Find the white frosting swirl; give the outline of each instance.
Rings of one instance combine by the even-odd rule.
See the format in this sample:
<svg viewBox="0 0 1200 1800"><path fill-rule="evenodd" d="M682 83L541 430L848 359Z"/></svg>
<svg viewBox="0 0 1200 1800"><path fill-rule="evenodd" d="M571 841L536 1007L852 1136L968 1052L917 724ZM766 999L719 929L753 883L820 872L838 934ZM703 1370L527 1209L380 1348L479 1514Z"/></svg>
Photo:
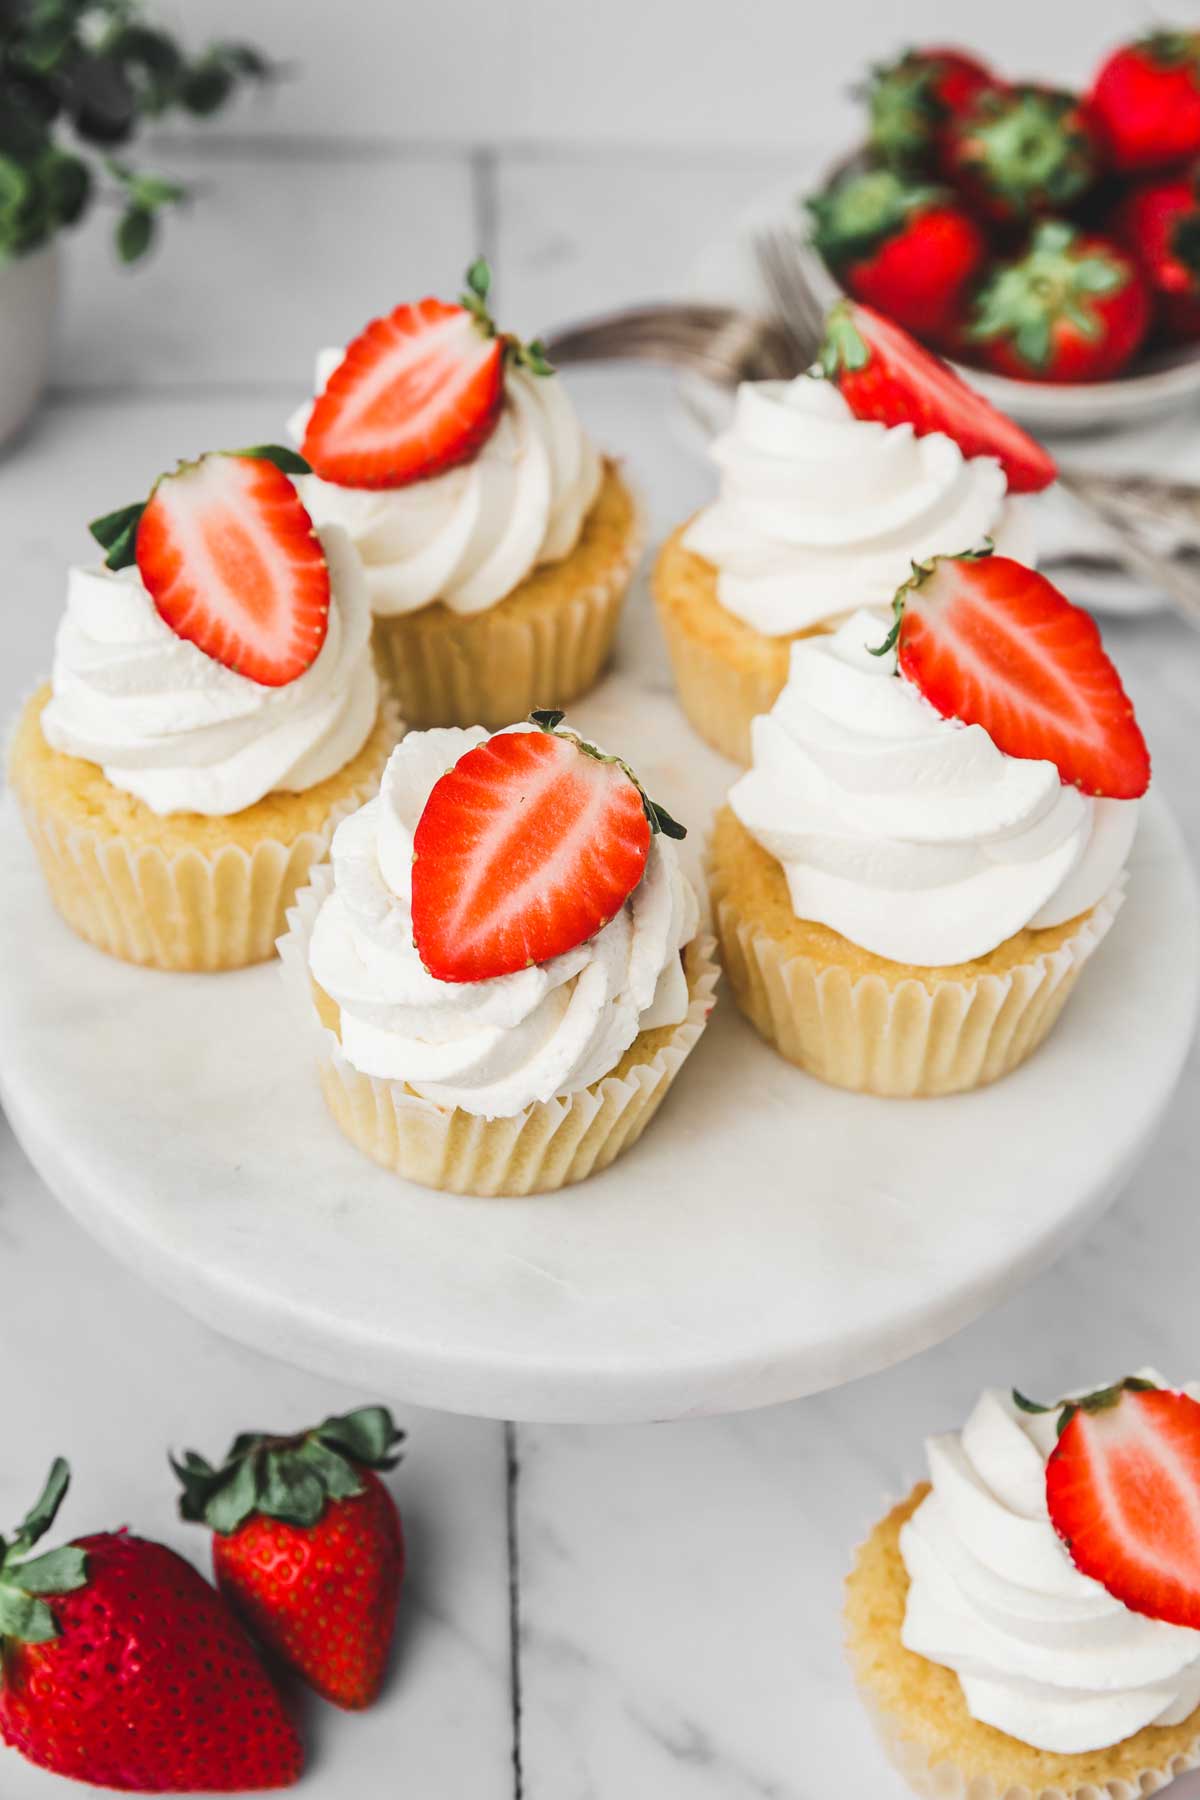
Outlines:
<svg viewBox="0 0 1200 1800"><path fill-rule="evenodd" d="M1070 1755L1110 1747L1148 1726L1182 1723L1200 1704L1200 1633L1133 1613L1096 1581L1077 1571L1051 1523L1046 1503L1045 1464L1055 1441L1057 1414L1026 1415L1002 1392L989 1390L979 1400L963 1432L931 1438L926 1444L932 1491L901 1531L900 1548L911 1581L901 1639L910 1651L956 1671L971 1717L1040 1750ZM1142 1372L1158 1385L1168 1385L1151 1371Z"/></svg>
<svg viewBox="0 0 1200 1800"><path fill-rule="evenodd" d="M594 938L546 963L485 981L445 983L424 969L412 939L411 884L414 832L436 780L490 734L479 728L411 732L391 755L378 796L337 828L331 849L335 887L318 914L309 950L310 973L341 1009L342 1052L362 1074L403 1082L424 1098L488 1118L516 1115L531 1103L578 1091L609 1073L641 1030L683 1021L690 1001L680 951L696 933L698 905L669 840L655 834L642 880L621 910Z"/></svg>
<svg viewBox="0 0 1200 1800"><path fill-rule="evenodd" d="M944 718L898 670L895 653L871 655L887 634L889 616L861 610L830 634L798 640L791 649L789 680L771 713L752 722L753 767L731 790L730 803L744 826L783 865L796 917L826 924L861 947L893 961L939 967L981 957L1023 928L1058 925L1091 908L1114 885L1127 860L1136 828L1138 802L1092 798L1063 783L1053 763L1012 757L999 750L982 727Z"/></svg>
<svg viewBox="0 0 1200 1800"><path fill-rule="evenodd" d="M373 611L381 617L409 613L439 600L458 614L480 613L506 597L536 566L561 560L573 550L602 483L603 465L581 426L565 386L557 375L539 376L511 364L505 375L505 400L498 424L476 456L466 464L401 488L369 490L340 486L313 475L298 479L298 489L314 521L338 523L349 533L364 561ZM317 390L320 394L345 353L337 349L320 352L317 363ZM302 442L311 404L294 416L289 427L297 442Z"/></svg>
<svg viewBox="0 0 1200 1800"><path fill-rule="evenodd" d="M685 546L717 567L720 604L756 630L771 637L792 634L866 605L887 603L910 574L912 561L979 547L990 535L1001 552L1031 565L1035 557L1032 531L1025 503L1006 499L1006 480L999 462L987 456L967 460L952 439L936 432L918 438L910 425L891 427L856 419L834 383L804 374L790 382L742 383L738 392L734 425L711 449L721 473L721 497L693 520L684 537Z"/></svg>
<svg viewBox="0 0 1200 1800"><path fill-rule="evenodd" d="M301 792L332 776L358 753L374 726L380 699L370 643L371 616L362 569L352 545L341 530L330 528L318 532L329 568L331 593L326 639L313 663L298 679L279 687L265 686L223 665L174 632L160 616L135 564L114 572L102 566L70 569L66 610L57 632L50 701L42 713L42 730L51 747L99 764L107 780L162 815L186 812L229 817L274 791Z"/></svg>

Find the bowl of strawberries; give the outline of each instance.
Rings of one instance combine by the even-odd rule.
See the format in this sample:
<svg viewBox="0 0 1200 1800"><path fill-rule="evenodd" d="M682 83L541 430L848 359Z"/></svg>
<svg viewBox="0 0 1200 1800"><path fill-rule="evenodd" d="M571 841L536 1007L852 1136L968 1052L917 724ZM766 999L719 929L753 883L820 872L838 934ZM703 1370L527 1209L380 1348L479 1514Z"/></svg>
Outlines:
<svg viewBox="0 0 1200 1800"><path fill-rule="evenodd" d="M1043 431L1101 428L1144 419L1200 395L1200 30L1160 30L1108 54L1083 95L1041 83L1008 81L964 49L917 48L872 71L865 92L869 126L864 146L835 166L806 202L810 225L804 249L809 279L823 302L845 291L887 315L960 367L1001 408Z"/></svg>

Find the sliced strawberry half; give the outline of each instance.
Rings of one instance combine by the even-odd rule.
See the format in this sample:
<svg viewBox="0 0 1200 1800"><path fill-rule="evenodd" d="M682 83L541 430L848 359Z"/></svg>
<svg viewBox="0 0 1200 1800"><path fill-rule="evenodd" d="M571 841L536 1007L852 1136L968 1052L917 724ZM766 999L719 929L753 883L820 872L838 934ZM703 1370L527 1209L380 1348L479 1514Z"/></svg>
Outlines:
<svg viewBox="0 0 1200 1800"><path fill-rule="evenodd" d="M388 316L372 321L352 343L311 411L302 453L320 477L335 484L370 489L402 487L473 459L494 430L503 405L505 361L516 360L540 375L552 372L536 342L525 347L509 336L499 334L486 306L492 276L482 258L468 270L467 288L456 306L432 298L396 307Z"/></svg>
<svg viewBox="0 0 1200 1800"><path fill-rule="evenodd" d="M913 578L896 594L894 627L877 655L897 647L899 668L943 716L982 726L1001 750L1017 758L1053 761L1063 780L1092 795L1126 799L1141 796L1149 785L1150 763L1146 745L1117 671L1105 653L1095 622L1040 574L1011 559L985 552L938 558L914 568Z"/></svg>
<svg viewBox="0 0 1200 1800"><path fill-rule="evenodd" d="M313 664L326 638L331 580L322 545L288 475L308 472L309 465L292 450L268 444L243 451L208 453L159 478L146 502L133 503L92 522L89 529L106 551L106 566L114 570L135 564L158 612L175 633L227 667L265 686L286 686Z"/></svg>
<svg viewBox="0 0 1200 1800"><path fill-rule="evenodd" d="M1132 1611L1174 1625L1200 1630L1200 1405L1188 1396L1133 1379L1064 1407L1058 1442L1047 1463L1046 1495L1050 1518L1076 1566Z"/></svg>
<svg viewBox="0 0 1200 1800"><path fill-rule="evenodd" d="M613 918L643 877L653 832L682 837L683 830L647 797L629 768L558 727L563 714L543 711L530 716L538 730L499 733L468 752L433 787L414 834L412 913L414 942L425 968L441 981L458 982L485 980L548 961L590 939Z"/></svg>
<svg viewBox="0 0 1200 1800"><path fill-rule="evenodd" d="M1057 467L1049 452L966 383L944 361L922 347L898 325L861 303L842 301L830 313L820 360L826 375L836 382L855 417L892 426L910 423L918 437L939 432L953 439L967 457L994 456L1002 464L1010 493L1040 492L1057 478Z"/></svg>

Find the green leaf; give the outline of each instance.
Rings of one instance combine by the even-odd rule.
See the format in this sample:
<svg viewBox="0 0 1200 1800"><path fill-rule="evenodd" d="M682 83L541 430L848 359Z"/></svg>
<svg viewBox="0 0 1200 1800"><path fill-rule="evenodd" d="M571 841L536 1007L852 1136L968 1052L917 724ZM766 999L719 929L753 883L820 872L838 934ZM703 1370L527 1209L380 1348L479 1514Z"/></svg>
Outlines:
<svg viewBox="0 0 1200 1800"><path fill-rule="evenodd" d="M650 801L648 808L649 818L654 831L675 840L683 840L687 835L687 829L677 821L660 804Z"/></svg>
<svg viewBox="0 0 1200 1800"><path fill-rule="evenodd" d="M1054 1411L1054 1407L1035 1402L1029 1399L1014 1387L1011 1391L1013 1401L1018 1410L1031 1415L1042 1415Z"/></svg>
<svg viewBox="0 0 1200 1800"><path fill-rule="evenodd" d="M148 252L155 236L156 224L154 213L145 207L135 205L126 210L117 228L116 243L121 260L127 264L135 262Z"/></svg>
<svg viewBox="0 0 1200 1800"><path fill-rule="evenodd" d="M44 1601L29 1596L12 1587L0 1585L0 1641L9 1637L28 1644L38 1644L53 1641L59 1634L52 1610Z"/></svg>
<svg viewBox="0 0 1200 1800"><path fill-rule="evenodd" d="M383 1406L370 1406L340 1417L332 1417L323 1422L312 1435L325 1445L343 1451L354 1461L370 1468L383 1469L393 1467L397 1459L391 1453L403 1434L398 1431L390 1411Z"/></svg>
<svg viewBox="0 0 1200 1800"><path fill-rule="evenodd" d="M210 58L194 66L182 83L180 97L187 110L197 116L206 117L218 111L229 100L235 85L235 78L232 72L215 58Z"/></svg>
<svg viewBox="0 0 1200 1800"><path fill-rule="evenodd" d="M220 1535L228 1535L235 1531L259 1509L259 1465L256 1457L249 1456L236 1465L230 1478L225 1482L218 1476L214 1478L218 1483L208 1498L203 1516L212 1529Z"/></svg>
<svg viewBox="0 0 1200 1800"><path fill-rule="evenodd" d="M300 1454L320 1480L328 1498L335 1500L354 1497L363 1492L363 1486L354 1466L340 1450L327 1446L315 1434L306 1441Z"/></svg>
<svg viewBox="0 0 1200 1800"><path fill-rule="evenodd" d="M482 256L474 261L467 270L466 277L467 288L482 302L486 303L490 292L492 277L489 262Z"/></svg>
<svg viewBox="0 0 1200 1800"><path fill-rule="evenodd" d="M870 349L856 326L849 301L841 301L834 306L827 318L824 338L818 357L822 371L826 378L835 381L842 372L854 372L865 367L870 359Z"/></svg>
<svg viewBox="0 0 1200 1800"><path fill-rule="evenodd" d="M0 153L0 216L17 214L29 199L34 187L34 179L30 169L13 157Z"/></svg>
<svg viewBox="0 0 1200 1800"><path fill-rule="evenodd" d="M269 1516L303 1527L315 1526L324 1512L326 1495L318 1475L304 1463L298 1453L279 1453L267 1457L267 1469L259 1501L260 1509Z"/></svg>
<svg viewBox="0 0 1200 1800"><path fill-rule="evenodd" d="M283 472L290 475L311 473L311 465L299 453L288 447L274 444L263 444L232 451L227 454L271 462Z"/></svg>
<svg viewBox="0 0 1200 1800"><path fill-rule="evenodd" d="M137 530L146 502L137 502L114 511L91 522L88 528L91 534L106 551L105 566L114 571L134 563Z"/></svg>
<svg viewBox="0 0 1200 1800"><path fill-rule="evenodd" d="M59 1457L54 1460L41 1494L18 1528L8 1553L8 1559L27 1550L40 1540L54 1522L70 1484L70 1468L65 1459Z"/></svg>
<svg viewBox="0 0 1200 1800"><path fill-rule="evenodd" d="M563 711L550 709L533 710L529 715L529 720L536 725L543 731L552 733L562 721L566 715Z"/></svg>
<svg viewBox="0 0 1200 1800"><path fill-rule="evenodd" d="M86 1552L75 1546L66 1546L29 1561L18 1564L12 1572L13 1582L25 1593L34 1596L57 1595L77 1590L86 1584L87 1576Z"/></svg>

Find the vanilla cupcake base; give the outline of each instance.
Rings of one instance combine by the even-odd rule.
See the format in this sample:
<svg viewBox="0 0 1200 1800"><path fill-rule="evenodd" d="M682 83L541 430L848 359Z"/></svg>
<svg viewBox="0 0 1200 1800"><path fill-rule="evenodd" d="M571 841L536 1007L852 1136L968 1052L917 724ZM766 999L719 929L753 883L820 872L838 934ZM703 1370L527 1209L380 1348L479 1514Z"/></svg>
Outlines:
<svg viewBox="0 0 1200 1800"><path fill-rule="evenodd" d="M408 1181L446 1192L491 1197L557 1190L604 1169L641 1137L702 1032L713 1006L718 973L710 940L696 939L684 950L690 1005L684 1022L642 1032L608 1076L575 1094L532 1104L513 1117L489 1119L422 1099L404 1084L363 1075L342 1054L338 1034L340 1009L310 977L308 948L317 913L332 887L332 870L319 867L288 914L289 933L278 942L281 964L297 1013L313 1032L321 1086L329 1110L346 1137L375 1161Z"/></svg>
<svg viewBox="0 0 1200 1800"><path fill-rule="evenodd" d="M823 925L794 918L783 867L760 846L726 806L717 814L707 855L710 887L721 957L738 1007L782 1056L828 1084L887 1097L939 1096L981 1087L1009 1073L1035 1051L1053 1027L1082 968L1109 930L1121 903L1123 881L1086 914L1060 926L1024 931L973 963L944 968L901 965L870 954Z"/></svg>
<svg viewBox="0 0 1200 1800"><path fill-rule="evenodd" d="M377 658L410 728L483 725L494 730L524 718L535 708L564 707L597 684L611 652L623 601L642 549L643 535L635 501L614 464L607 463L602 487L573 551L560 562L535 569L508 597L479 613L459 615L440 601L412 613L376 618L375 643Z"/></svg>
<svg viewBox="0 0 1200 1800"><path fill-rule="evenodd" d="M901 1638L909 1581L899 1547L900 1530L929 1491L924 1483L876 1526L860 1549L846 1586L845 1618L848 1655L863 1703L889 1760L916 1793L932 1800L1131 1800L1160 1791L1176 1777L1200 1766L1200 1708L1178 1726L1148 1727L1111 1747L1072 1756L1038 1750L972 1718L955 1673L904 1648Z"/></svg>
<svg viewBox="0 0 1200 1800"><path fill-rule="evenodd" d="M728 611L718 600L718 573L714 566L684 547L685 523L665 541L657 560L651 585L682 708L696 733L715 749L745 767L751 763L751 721L771 709L786 683L792 643L828 629L829 622L792 634L768 638Z"/></svg>
<svg viewBox="0 0 1200 1800"><path fill-rule="evenodd" d="M373 796L401 729L394 701L385 697L370 736L356 756L335 775L300 794L275 793L235 815L159 814L107 781L98 765L54 750L43 737L40 718L51 691L46 685L28 700L16 723L8 755L8 780L21 810L54 905L77 934L106 953L129 962L171 971L224 971L270 959L293 898L327 850L336 824Z"/></svg>

